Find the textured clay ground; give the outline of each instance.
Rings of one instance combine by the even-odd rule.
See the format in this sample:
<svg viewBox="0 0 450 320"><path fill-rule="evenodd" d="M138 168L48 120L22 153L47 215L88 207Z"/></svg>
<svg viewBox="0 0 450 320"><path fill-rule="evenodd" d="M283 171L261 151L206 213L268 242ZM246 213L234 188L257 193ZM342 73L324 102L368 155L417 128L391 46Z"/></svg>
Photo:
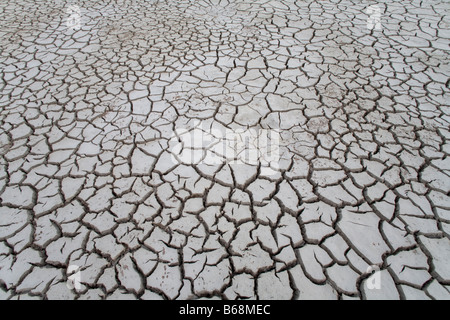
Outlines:
<svg viewBox="0 0 450 320"><path fill-rule="evenodd" d="M156 0L75 1L12 0L0 2L0 299L139 299L247 298L252 299L413 299L450 299L450 177L449 2L445 0L410 1L308 0L301 1L239 0L220 1ZM175 130L192 128L200 121L207 130L280 130L280 158L272 175L263 170L261 163L177 163L172 156ZM381 27L369 28L369 5L379 6ZM70 4L80 7L80 28L69 27ZM72 289L67 284L77 267L80 282ZM373 286L375 276L379 276L379 287ZM372 269L380 271L371 277Z"/></svg>

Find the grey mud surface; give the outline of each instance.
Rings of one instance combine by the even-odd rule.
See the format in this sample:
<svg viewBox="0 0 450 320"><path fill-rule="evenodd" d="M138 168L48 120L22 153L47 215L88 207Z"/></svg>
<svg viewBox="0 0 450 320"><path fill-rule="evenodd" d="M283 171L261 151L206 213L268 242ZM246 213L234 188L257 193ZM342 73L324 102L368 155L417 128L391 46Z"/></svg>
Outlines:
<svg viewBox="0 0 450 320"><path fill-rule="evenodd" d="M185 299L208 298L235 299L450 299L450 187L449 2L444 0L411 1L309 0L300 1L240 0L221 1L155 0L76 1L10 0L0 4L0 299ZM226 161L217 165L175 163L170 153L177 128L192 128L200 119L204 128L222 130L279 129L281 157L275 174L266 175L259 164L234 164ZM369 5L378 5L381 15L381 30L367 28ZM67 26L69 4L80 6L80 30Z"/></svg>

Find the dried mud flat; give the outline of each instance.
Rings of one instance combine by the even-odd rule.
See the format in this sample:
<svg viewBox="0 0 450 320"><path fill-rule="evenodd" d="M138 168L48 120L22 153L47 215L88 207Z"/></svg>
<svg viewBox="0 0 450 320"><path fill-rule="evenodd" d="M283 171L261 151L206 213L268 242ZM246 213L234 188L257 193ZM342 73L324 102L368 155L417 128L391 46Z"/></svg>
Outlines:
<svg viewBox="0 0 450 320"><path fill-rule="evenodd" d="M410 1L305 0L155 1L74 1L12 0L0 2L0 299L381 299L450 299L450 277L450 147L449 68L450 4L446 0ZM241 163L226 160L215 163L174 161L173 151L180 142L177 129L193 129L200 122L205 132L267 130L279 133L279 157L269 173L260 160ZM208 146L201 144L197 152L206 152Z"/></svg>

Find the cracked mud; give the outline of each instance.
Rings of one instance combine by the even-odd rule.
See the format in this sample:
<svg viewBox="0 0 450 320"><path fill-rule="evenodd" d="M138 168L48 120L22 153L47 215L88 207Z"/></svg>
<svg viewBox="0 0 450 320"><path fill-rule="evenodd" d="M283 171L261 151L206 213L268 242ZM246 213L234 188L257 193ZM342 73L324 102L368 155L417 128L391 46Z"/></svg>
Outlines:
<svg viewBox="0 0 450 320"><path fill-rule="evenodd" d="M387 1L329 0L320 1L212 0L49 1L13 0L0 2L0 299L194 299L198 298L255 299L450 299L450 175L449 4L446 0L412 1ZM199 121L210 130L278 130L280 134L280 157L273 175L264 171L260 163L174 163L172 139L178 128L192 129ZM381 20L369 22L368 5L378 5ZM69 6L79 6L79 19L70 19ZM373 288L372 269L378 269L379 287ZM77 287L67 286L76 271Z"/></svg>

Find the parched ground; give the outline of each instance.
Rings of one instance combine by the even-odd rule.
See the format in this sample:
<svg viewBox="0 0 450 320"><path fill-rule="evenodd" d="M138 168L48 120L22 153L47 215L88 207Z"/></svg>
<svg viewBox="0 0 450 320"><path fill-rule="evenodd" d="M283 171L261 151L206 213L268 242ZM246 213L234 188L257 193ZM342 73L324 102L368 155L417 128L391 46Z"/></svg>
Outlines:
<svg viewBox="0 0 450 320"><path fill-rule="evenodd" d="M450 299L450 132L449 83L450 3L445 0L409 1L311 0L200 0L113 0L71 1L59 0L9 0L0 2L0 299L100 299L193 299L202 297L264 299L411 299ZM194 129L200 122L203 132L279 132L279 157L267 167L261 157L244 163L216 153L224 161L177 161L181 146L201 154L212 147L206 143L183 144L178 131Z"/></svg>

